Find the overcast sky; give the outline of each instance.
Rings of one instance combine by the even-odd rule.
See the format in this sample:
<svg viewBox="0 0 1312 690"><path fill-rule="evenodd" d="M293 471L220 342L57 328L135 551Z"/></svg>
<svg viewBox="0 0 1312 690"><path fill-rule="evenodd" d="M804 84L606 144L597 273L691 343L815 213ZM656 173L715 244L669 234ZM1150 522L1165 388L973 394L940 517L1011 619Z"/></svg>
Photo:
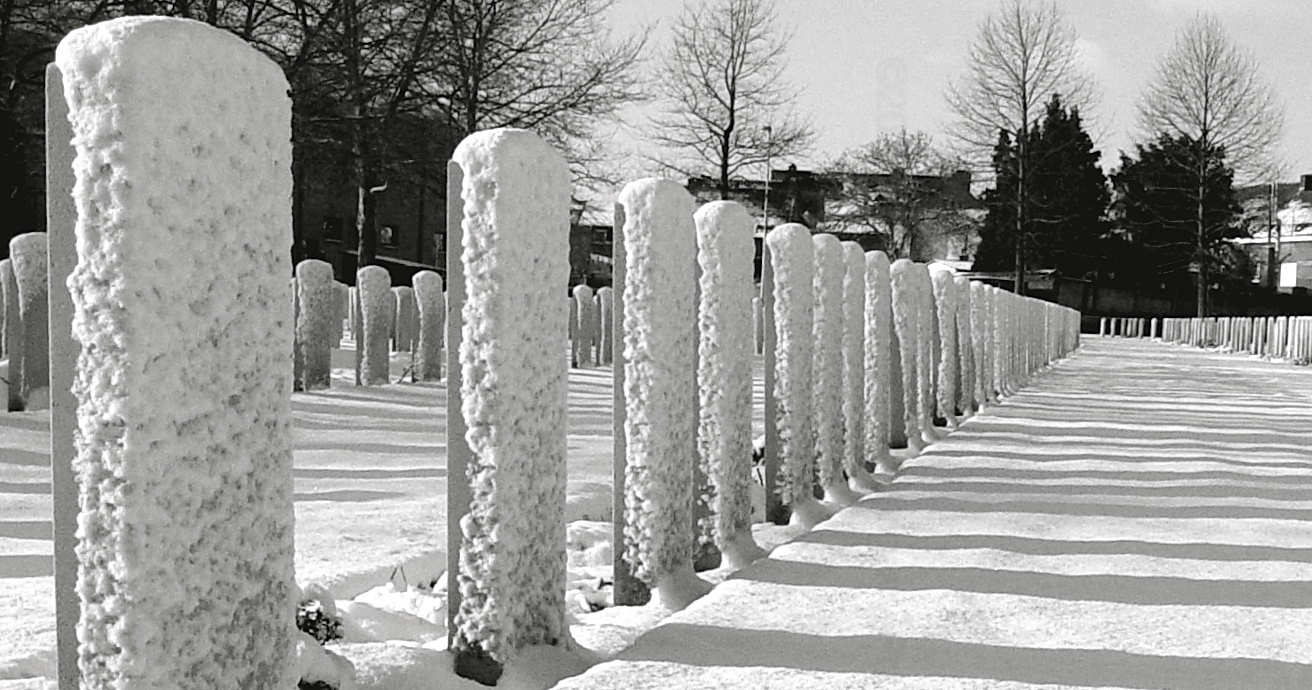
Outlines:
<svg viewBox="0 0 1312 690"><path fill-rule="evenodd" d="M788 52L788 76L804 93L799 109L812 117L818 134L816 150L798 166L811 167L844 150L901 126L925 130L942 140L945 125L953 119L943 97L949 84L965 75L967 51L981 20L999 5L991 0L779 0L781 26L795 33ZM1160 56L1169 48L1178 29L1201 10L1218 15L1234 43L1251 52L1260 63L1262 76L1284 105L1287 120L1281 148L1290 168L1289 181L1312 171L1312 119L1307 112L1312 101L1312 0L1059 0L1059 5L1077 36L1085 61L1100 90L1099 104L1088 115L1093 122L1091 133L1102 152L1104 169L1116 166L1121 150L1131 150L1138 140L1136 103ZM683 7L683 0L618 0L612 19L617 29L626 30L653 23L652 48L662 50L668 42L668 24ZM636 112L628 119L642 122Z"/></svg>

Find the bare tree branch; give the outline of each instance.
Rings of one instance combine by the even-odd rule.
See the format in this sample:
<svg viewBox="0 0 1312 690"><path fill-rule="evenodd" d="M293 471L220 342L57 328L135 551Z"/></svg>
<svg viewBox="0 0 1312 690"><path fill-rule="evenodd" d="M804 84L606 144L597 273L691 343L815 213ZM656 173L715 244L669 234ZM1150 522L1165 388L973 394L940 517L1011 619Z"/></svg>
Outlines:
<svg viewBox="0 0 1312 690"><path fill-rule="evenodd" d="M761 164L770 158L797 154L809 147L815 137L811 125L792 111L800 93L782 80L785 52L791 35L777 30L778 14L772 0L721 0L710 4L689 4L673 25L673 43L664 56L657 78L657 91L665 108L652 119L651 140L666 150L669 156L656 161L665 170L690 176L712 170L718 178L721 198L727 198L731 179L739 176L745 167Z"/></svg>

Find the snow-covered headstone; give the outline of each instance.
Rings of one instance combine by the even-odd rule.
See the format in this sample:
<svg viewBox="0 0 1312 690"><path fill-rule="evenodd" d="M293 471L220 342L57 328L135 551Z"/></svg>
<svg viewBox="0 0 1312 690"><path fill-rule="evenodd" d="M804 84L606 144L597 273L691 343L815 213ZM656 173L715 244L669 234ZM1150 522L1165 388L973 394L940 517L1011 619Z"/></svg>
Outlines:
<svg viewBox="0 0 1312 690"><path fill-rule="evenodd" d="M459 673L481 663L499 668L528 646L565 644L568 633L565 615L566 566L565 531L567 363L560 350L567 337L566 313L561 302L569 277L568 246L571 179L565 159L537 135L519 129L495 129L472 134L459 144L452 157L462 176L463 238L460 258L465 295L459 353L462 407L470 456L464 477L450 477L449 482L468 481L471 498L467 515L447 528L462 530L457 586L461 592L453 644Z"/></svg>
<svg viewBox="0 0 1312 690"><path fill-rule="evenodd" d="M337 349L341 347L341 343L345 334L345 320L349 313L349 287L344 283L334 280L333 285L334 302L332 336L332 348Z"/></svg>
<svg viewBox="0 0 1312 690"><path fill-rule="evenodd" d="M920 430L921 438L926 444L938 441L938 433L934 426L935 391L934 383L938 376L937 366L938 344L938 312L934 305L934 283L929 274L929 264L914 264L912 273L916 286L916 293L920 301L920 335L917 342L921 349L916 358L916 370L919 394L917 398L918 410L920 414Z"/></svg>
<svg viewBox="0 0 1312 690"><path fill-rule="evenodd" d="M613 363L614 337L614 290L610 287L604 286L597 289L596 296L599 316L598 335L599 363L604 364L609 364Z"/></svg>
<svg viewBox="0 0 1312 690"><path fill-rule="evenodd" d="M883 251L870 251L865 254L866 275L865 279L866 291L864 323L865 335L864 377L865 425L866 437L864 446L868 462L873 463L880 474L889 475L896 471L890 451L893 424L891 402L894 391L901 395L901 385L895 385L892 376L892 301L888 258Z"/></svg>
<svg viewBox="0 0 1312 690"><path fill-rule="evenodd" d="M977 379L975 367L976 355L972 333L972 321L974 314L972 307L972 283L966 276L955 276L954 281L957 297L956 323L958 355L958 383L957 392L958 406L965 415L972 415L976 408L975 386Z"/></svg>
<svg viewBox="0 0 1312 690"><path fill-rule="evenodd" d="M74 30L55 51L74 132L78 263L69 280L74 303L73 335L81 346L75 384L80 429L75 460L83 509L79 519L80 666L84 689L180 687L278 689L294 686L295 597L292 488L291 369L294 323L291 284L291 108L286 81L279 66L232 35L199 22L159 17L126 17Z"/></svg>
<svg viewBox="0 0 1312 690"><path fill-rule="evenodd" d="M902 373L903 405L903 421L908 447L917 452L924 447L922 417L920 413L920 378L918 362L921 348L923 300L915 263L907 259L898 259L890 266L890 279L892 298L892 315L895 334L899 342L900 361Z"/></svg>
<svg viewBox="0 0 1312 690"><path fill-rule="evenodd" d="M395 298L396 310L396 342L395 351L414 353L419 333L419 312L413 287L409 286L399 286L391 288Z"/></svg>
<svg viewBox="0 0 1312 690"><path fill-rule="evenodd" d="M390 356L389 341L395 309L395 302L391 289L391 278L387 270L381 266L371 265L357 270L357 292L359 296L360 330L356 346L361 349L359 378L362 385L382 385L390 382Z"/></svg>
<svg viewBox="0 0 1312 690"><path fill-rule="evenodd" d="M299 372L300 379L298 389L306 391L328 388L330 384L332 339L335 333L334 320L337 316L337 297L333 279L332 265L322 260L308 259L298 263L295 270L298 308L295 345L301 365Z"/></svg>
<svg viewBox="0 0 1312 690"><path fill-rule="evenodd" d="M989 317L989 296L986 291L987 286L983 283L973 280L970 284L970 303L971 307L970 320L972 349L974 353L975 370L974 385L974 397L977 409L992 401L991 392L991 381L992 363L989 345L991 340Z"/></svg>
<svg viewBox="0 0 1312 690"><path fill-rule="evenodd" d="M47 234L42 231L17 235L10 242L9 248L17 290L19 315L22 325L21 347L10 348L21 358L21 395L25 409L47 409L49 404L49 335Z"/></svg>
<svg viewBox="0 0 1312 690"><path fill-rule="evenodd" d="M626 470L625 475L625 558L636 578L655 588L665 606L678 610L708 591L711 585L697 578L693 570L695 536L693 532L694 467L697 457L697 436L695 371L697 367L693 323L697 309L695 295L696 233L693 198L684 188L669 180L648 178L628 183L617 199L624 212L623 240L626 258L622 316L624 325Z"/></svg>
<svg viewBox="0 0 1312 690"><path fill-rule="evenodd" d="M946 420L949 429L956 429L958 366L957 339L956 325L957 295L953 272L946 268L936 268L931 275L936 310L935 317L938 328L939 342L934 344L939 350L936 397L938 415Z"/></svg>
<svg viewBox="0 0 1312 690"><path fill-rule="evenodd" d="M22 365L23 361L22 352L23 332L17 284L14 274L12 259L0 260L0 283L3 287L3 296L5 303L5 337L9 355L7 377L8 411L20 411L24 409Z"/></svg>
<svg viewBox="0 0 1312 690"><path fill-rule="evenodd" d="M864 249L856 241L841 242L845 272L843 282L843 334L842 338L843 422L843 466L851 488L859 492L870 492L879 489L879 484L866 468L867 454L865 447L865 349L866 270Z"/></svg>
<svg viewBox="0 0 1312 690"><path fill-rule="evenodd" d="M779 485L781 499L791 509L791 523L813 526L829 517L828 511L813 497L816 440L813 405L814 327L814 284L815 262L810 230L803 224L787 223L772 229L766 236L772 262L775 336L776 347L773 397L776 405L775 423L779 436L779 455L782 460Z"/></svg>
<svg viewBox="0 0 1312 690"><path fill-rule="evenodd" d="M441 378L443 333L445 326L446 303L442 276L438 272L425 270L416 273L412 279L419 316L419 330L415 366L415 379L419 381L436 381Z"/></svg>
<svg viewBox="0 0 1312 690"><path fill-rule="evenodd" d="M593 346L598 325L594 317L594 294L592 289L583 283L574 287L571 294L574 302L571 312L576 320L574 335L572 342L573 352L573 358L577 366L584 367L590 366L594 364Z"/></svg>
<svg viewBox="0 0 1312 690"><path fill-rule="evenodd" d="M828 502L837 505L849 505L858 498L848 487L843 472L843 312L843 284L846 272L840 241L831 234L812 235L815 265L813 284L815 295L813 336L813 408L815 417L817 478Z"/></svg>
<svg viewBox="0 0 1312 690"><path fill-rule="evenodd" d="M753 339L748 329L754 328L750 313L753 298L753 218L739 202L715 201L702 206L695 214L700 280L698 371L699 404L698 451L713 487L713 515L715 542L726 564L738 569L765 555L751 535L752 441L751 427Z"/></svg>

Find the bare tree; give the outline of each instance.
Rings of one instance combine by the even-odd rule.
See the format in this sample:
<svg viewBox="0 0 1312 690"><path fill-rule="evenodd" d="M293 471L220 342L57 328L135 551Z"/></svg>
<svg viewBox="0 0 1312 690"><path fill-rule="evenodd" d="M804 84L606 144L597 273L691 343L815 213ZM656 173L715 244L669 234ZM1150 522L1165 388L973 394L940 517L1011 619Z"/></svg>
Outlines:
<svg viewBox="0 0 1312 690"><path fill-rule="evenodd" d="M1023 294L1027 250L1025 229L1031 200L1026 186L1032 173L1027 148L1030 131L1044 114L1047 101L1056 94L1068 106L1072 106L1087 114L1096 97L1092 80L1082 65L1075 35L1055 3L1032 0L1005 0L1000 8L983 22L969 53L968 76L948 89L947 101L959 119L951 132L971 159L978 163L989 159L1002 132L1017 145L1015 200L1015 291Z"/></svg>
<svg viewBox="0 0 1312 690"><path fill-rule="evenodd" d="M709 4L689 3L673 25L673 42L659 69L656 88L666 106L653 120L652 141L669 150L673 156L656 161L668 171L690 176L711 169L717 175L720 198L728 198L730 183L745 167L761 164L769 158L802 153L815 138L810 124L792 111L800 93L783 80L784 55L791 35L778 31L778 12L772 0L720 0Z"/></svg>
<svg viewBox="0 0 1312 690"><path fill-rule="evenodd" d="M836 207L827 214L827 222L841 228L864 230L878 235L891 258L927 259L930 246L939 237L961 229L962 200L951 195L945 187L952 176L966 170L964 162L941 151L927 132L902 130L882 134L872 141L846 151L826 166L826 175L842 187L835 191Z"/></svg>
<svg viewBox="0 0 1312 690"><path fill-rule="evenodd" d="M447 118L465 134L492 127L509 126L532 129L566 152L578 180L587 181L598 174L598 165L607 160L606 152L594 146L592 134L600 123L614 119L619 107L645 98L636 72L648 37L645 31L616 38L605 27L606 17L616 0L445 0L441 18L443 39L435 58L437 102Z"/></svg>
<svg viewBox="0 0 1312 690"><path fill-rule="evenodd" d="M1205 260L1210 176L1214 175L1217 167L1208 165L1208 152L1219 150L1241 180L1262 180L1279 168L1273 150L1280 137L1283 124L1283 111L1268 86L1259 78L1257 61L1231 42L1217 18L1201 13L1177 34L1176 40L1159 63L1153 79L1140 99L1139 118L1144 134L1151 137L1163 135L1185 138L1191 143L1195 154L1180 163L1188 169L1195 209L1197 289L1197 315L1206 316L1210 281L1209 261Z"/></svg>

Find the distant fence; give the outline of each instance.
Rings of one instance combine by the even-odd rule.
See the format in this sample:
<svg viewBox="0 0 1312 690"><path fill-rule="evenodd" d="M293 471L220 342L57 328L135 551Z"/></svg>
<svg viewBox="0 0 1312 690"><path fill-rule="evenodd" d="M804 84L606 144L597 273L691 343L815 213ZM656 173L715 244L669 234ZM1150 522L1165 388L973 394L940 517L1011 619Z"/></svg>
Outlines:
<svg viewBox="0 0 1312 690"><path fill-rule="evenodd" d="M1305 362L1312 358L1312 316L1274 316L1270 317L1228 317L1163 319L1161 326L1162 341L1202 348L1215 348L1230 352L1242 352L1271 358L1286 359Z"/></svg>

